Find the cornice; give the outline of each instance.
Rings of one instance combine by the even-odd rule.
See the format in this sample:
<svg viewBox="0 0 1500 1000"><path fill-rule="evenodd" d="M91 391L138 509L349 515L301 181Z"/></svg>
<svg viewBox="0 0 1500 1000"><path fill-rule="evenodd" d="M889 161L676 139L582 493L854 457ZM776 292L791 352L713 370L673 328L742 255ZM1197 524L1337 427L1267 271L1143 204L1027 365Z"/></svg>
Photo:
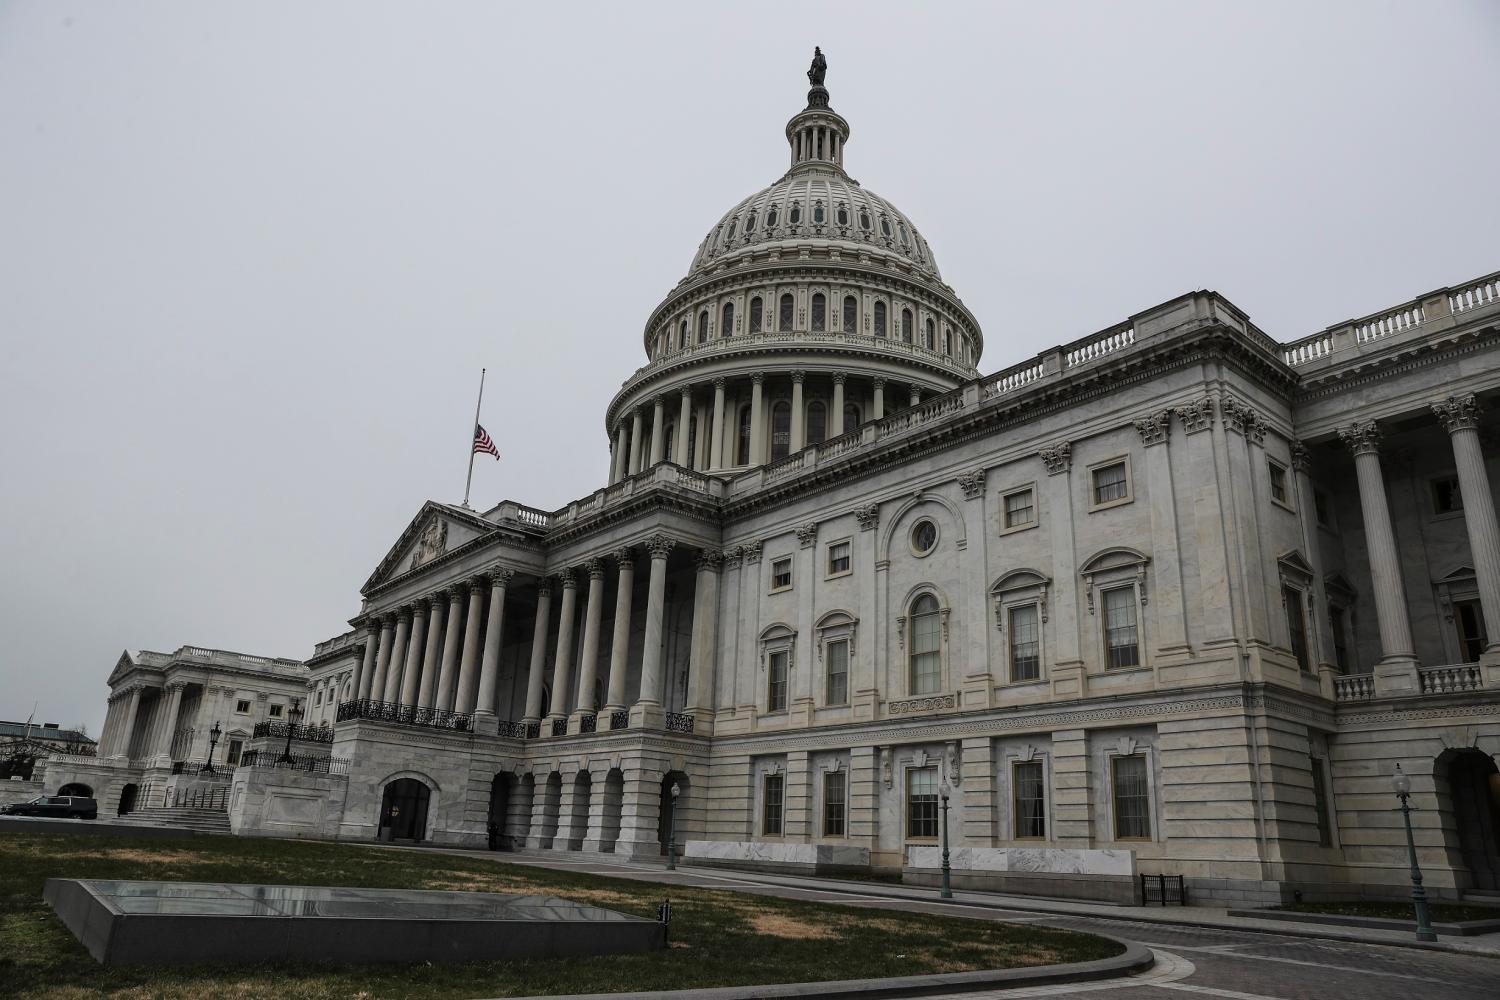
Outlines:
<svg viewBox="0 0 1500 1000"><path fill-rule="evenodd" d="M1365 363L1327 374L1313 381L1303 383L1295 395L1295 402L1299 404L1329 397L1427 367L1468 354L1500 348L1500 336L1495 326L1456 332L1450 337L1408 341L1386 354L1366 357Z"/></svg>

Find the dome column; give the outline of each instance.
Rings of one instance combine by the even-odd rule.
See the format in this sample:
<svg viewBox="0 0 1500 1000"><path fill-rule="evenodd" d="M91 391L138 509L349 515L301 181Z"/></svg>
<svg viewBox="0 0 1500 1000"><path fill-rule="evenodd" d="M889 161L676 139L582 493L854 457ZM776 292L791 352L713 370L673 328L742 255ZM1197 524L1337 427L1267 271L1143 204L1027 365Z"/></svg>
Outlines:
<svg viewBox="0 0 1500 1000"><path fill-rule="evenodd" d="M643 428L642 414L637 408L632 414L630 445L627 474L632 475L640 471L641 451L641 443Z"/></svg>
<svg viewBox="0 0 1500 1000"><path fill-rule="evenodd" d="M842 372L837 372L832 375L833 388L832 407L828 437L837 437L844 433L844 409L845 405L844 390L846 375Z"/></svg>
<svg viewBox="0 0 1500 1000"><path fill-rule="evenodd" d="M803 371L795 371L791 373L792 387L792 394L789 453L795 453L805 448L805 422L803 385L807 374Z"/></svg>
<svg viewBox="0 0 1500 1000"><path fill-rule="evenodd" d="M723 447L723 434L725 403L725 378L719 377L714 379L714 397L709 466L710 471L718 471L724 467L722 451Z"/></svg>
<svg viewBox="0 0 1500 1000"><path fill-rule="evenodd" d="M764 373L756 372L752 378L750 451L749 460L752 465L764 464L765 458L763 416L763 391Z"/></svg>
<svg viewBox="0 0 1500 1000"><path fill-rule="evenodd" d="M884 417L884 393L885 379L876 377L873 381L873 394L871 420L877 420Z"/></svg>
<svg viewBox="0 0 1500 1000"><path fill-rule="evenodd" d="M656 396L653 400L652 435L650 449L649 465L654 465L664 460L664 402L662 396Z"/></svg>
<svg viewBox="0 0 1500 1000"><path fill-rule="evenodd" d="M675 438L675 453L672 460L678 465L684 467L689 467L689 431L691 418L692 386L685 386L680 393L680 406Z"/></svg>
<svg viewBox="0 0 1500 1000"><path fill-rule="evenodd" d="M627 429L623 419L617 427L614 452L612 456L612 472L611 483L620 482L625 476L625 466L628 455Z"/></svg>

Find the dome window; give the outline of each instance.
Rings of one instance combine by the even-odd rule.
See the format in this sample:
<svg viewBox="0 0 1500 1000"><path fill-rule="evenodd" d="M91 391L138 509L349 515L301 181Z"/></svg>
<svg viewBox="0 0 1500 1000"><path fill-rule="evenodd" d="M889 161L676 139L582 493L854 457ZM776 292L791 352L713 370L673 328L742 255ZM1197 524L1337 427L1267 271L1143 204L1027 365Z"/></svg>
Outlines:
<svg viewBox="0 0 1500 1000"><path fill-rule="evenodd" d="M887 308L885 302L877 300L874 305L874 335L878 337L883 337L887 336Z"/></svg>
<svg viewBox="0 0 1500 1000"><path fill-rule="evenodd" d="M774 228L777 224L778 220L778 210L776 206L771 206L768 210L766 223L768 227Z"/></svg>
<svg viewBox="0 0 1500 1000"><path fill-rule="evenodd" d="M913 335L913 315L910 309L903 308L901 318L901 338L906 343L912 343Z"/></svg>
<svg viewBox="0 0 1500 1000"><path fill-rule="evenodd" d="M725 245L727 246L731 245L734 239L737 227L737 220L732 220L730 223L725 236Z"/></svg>
<svg viewBox="0 0 1500 1000"><path fill-rule="evenodd" d="M907 232L904 223L898 223L899 238L902 246L909 246L909 242Z"/></svg>
<svg viewBox="0 0 1500 1000"><path fill-rule="evenodd" d="M820 401L812 401L807 408L807 444L811 445L823 442L827 436L827 412L824 403Z"/></svg>
<svg viewBox="0 0 1500 1000"><path fill-rule="evenodd" d="M763 327L763 301L760 296L756 296L751 299L749 318L750 316L749 332L754 333L761 332Z"/></svg>
<svg viewBox="0 0 1500 1000"><path fill-rule="evenodd" d="M734 307L733 303L725 303L722 310L721 334L721 338L726 338L731 336L734 328Z"/></svg>
<svg viewBox="0 0 1500 1000"><path fill-rule="evenodd" d="M794 312L794 298L791 293L786 293L781 296L779 303L779 329L783 331L789 331L793 328Z"/></svg>
<svg viewBox="0 0 1500 1000"><path fill-rule="evenodd" d="M709 312L705 309L700 312L698 320L697 341L700 344L707 342L709 334Z"/></svg>
<svg viewBox="0 0 1500 1000"><path fill-rule="evenodd" d="M925 325L923 346L930 351L935 349L935 325L933 319L927 318Z"/></svg>
<svg viewBox="0 0 1500 1000"><path fill-rule="evenodd" d="M847 208L841 204L837 209L836 214L836 220L838 225L842 227L847 227L849 223L849 217Z"/></svg>
<svg viewBox="0 0 1500 1000"><path fill-rule="evenodd" d="M845 334L855 334L857 330L857 300L852 296L846 296L843 301L842 329Z"/></svg>
<svg viewBox="0 0 1500 1000"><path fill-rule="evenodd" d="M678 343L679 348L686 348L689 343L689 325L687 320L683 319L680 325Z"/></svg>
<svg viewBox="0 0 1500 1000"><path fill-rule="evenodd" d="M750 452L751 446L752 408L747 405L740 408L738 420L736 450L737 464L748 466L751 462Z"/></svg>
<svg viewBox="0 0 1500 1000"><path fill-rule="evenodd" d="M746 232L749 233L754 231L757 221L757 213L753 211L748 214L746 222Z"/></svg>
<svg viewBox="0 0 1500 1000"><path fill-rule="evenodd" d="M821 293L817 293L812 298L812 313L811 330L816 331L826 331L826 297Z"/></svg>
<svg viewBox="0 0 1500 1000"><path fill-rule="evenodd" d="M881 221L881 229L882 233L885 237L890 238L892 234L891 226L888 218L882 216Z"/></svg>
<svg viewBox="0 0 1500 1000"><path fill-rule="evenodd" d="M842 433L847 434L852 432L858 429L861 423L860 416L860 411L858 405L853 403L846 403L844 407Z"/></svg>
<svg viewBox="0 0 1500 1000"><path fill-rule="evenodd" d="M821 200L815 204L813 215L813 220L814 224L821 225L825 222L825 210Z"/></svg>
<svg viewBox="0 0 1500 1000"><path fill-rule="evenodd" d="M787 401L783 400L773 405L771 413L771 457L773 461L785 457L789 454L790 442L791 407Z"/></svg>
<svg viewBox="0 0 1500 1000"><path fill-rule="evenodd" d="M860 225L862 229L868 231L872 229L872 223L871 218L868 212L863 210L860 212L859 219Z"/></svg>
<svg viewBox="0 0 1500 1000"><path fill-rule="evenodd" d="M801 220L801 208L800 204L794 203L791 207L789 213L789 224L794 225L800 224Z"/></svg>
<svg viewBox="0 0 1500 1000"><path fill-rule="evenodd" d="M943 353L947 356L951 357L953 353L952 348L953 339L952 332L950 328L945 327L943 334Z"/></svg>

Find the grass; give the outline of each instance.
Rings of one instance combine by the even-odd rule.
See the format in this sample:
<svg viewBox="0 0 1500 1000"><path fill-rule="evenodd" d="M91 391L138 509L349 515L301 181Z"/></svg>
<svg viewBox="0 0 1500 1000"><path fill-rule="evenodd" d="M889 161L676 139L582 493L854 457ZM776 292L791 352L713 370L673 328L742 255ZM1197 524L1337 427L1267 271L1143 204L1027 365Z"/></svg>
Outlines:
<svg viewBox="0 0 1500 1000"><path fill-rule="evenodd" d="M1295 912L1402 920L1415 923L1414 911L1411 902L1305 902L1276 906L1269 909ZM1429 902L1428 907L1430 920L1435 923L1449 923L1480 920L1500 920L1500 908L1489 906L1437 903Z"/></svg>
<svg viewBox="0 0 1500 1000"><path fill-rule="evenodd" d="M437 998L674 989L926 974L1083 961L1113 956L1122 950L1115 942L1069 931L797 901L719 890L682 888L499 863L482 856L468 857L325 843L202 836L180 840L104 838L86 835L0 834L0 995L79 1000L85 997L164 998ZM105 968L97 964L40 899L47 877L244 882L507 892L540 891L641 916L653 916L659 899L670 893L674 910L671 949L646 955L476 963L347 965L275 964Z"/></svg>

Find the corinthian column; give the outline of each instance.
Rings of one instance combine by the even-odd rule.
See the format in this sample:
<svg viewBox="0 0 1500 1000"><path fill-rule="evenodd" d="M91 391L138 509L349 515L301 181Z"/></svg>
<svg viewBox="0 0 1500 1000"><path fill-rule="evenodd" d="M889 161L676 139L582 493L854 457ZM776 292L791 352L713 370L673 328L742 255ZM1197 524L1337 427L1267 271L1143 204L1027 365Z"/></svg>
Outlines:
<svg viewBox="0 0 1500 1000"><path fill-rule="evenodd" d="M371 679L368 697L373 700L383 700L385 680L389 667L395 622L395 615L387 614L380 618L381 625L378 652L374 674Z"/></svg>
<svg viewBox="0 0 1500 1000"><path fill-rule="evenodd" d="M410 607L402 607L397 614L397 621L390 660L383 690L382 700L386 702L396 702L399 698L402 663L405 653L412 615Z"/></svg>
<svg viewBox="0 0 1500 1000"><path fill-rule="evenodd" d="M157 733L157 744L154 752L157 757L170 755L174 736L176 731L183 691L186 685L182 682L175 681L166 685L167 700L162 721Z"/></svg>
<svg viewBox="0 0 1500 1000"><path fill-rule="evenodd" d="M665 583L667 560L674 543L673 539L657 534L646 542L651 561L641 677L637 708L659 709L662 701L662 668Z"/></svg>
<svg viewBox="0 0 1500 1000"><path fill-rule="evenodd" d="M491 587L489 613L486 629L477 703L475 710L477 714L494 714L504 614L504 603L508 584L513 575L513 570L498 568L490 572Z"/></svg>
<svg viewBox="0 0 1500 1000"><path fill-rule="evenodd" d="M633 475L641 470L641 443L643 435L642 417L640 412L638 408L631 415L631 432L627 475Z"/></svg>
<svg viewBox="0 0 1500 1000"><path fill-rule="evenodd" d="M576 607L577 587L576 573L571 569L564 569L560 574L562 594L558 635L554 662L549 719L567 718L567 691L572 665L573 620Z"/></svg>
<svg viewBox="0 0 1500 1000"><path fill-rule="evenodd" d="M142 689L141 685L133 685L129 688L127 705L115 746L112 755L129 758L131 751L131 746L135 736Z"/></svg>
<svg viewBox="0 0 1500 1000"><path fill-rule="evenodd" d="M464 592L462 586L456 586L450 592L442 658L434 707L440 711L451 711L454 701L458 670L458 660L461 637L461 615L463 610Z"/></svg>
<svg viewBox="0 0 1500 1000"><path fill-rule="evenodd" d="M752 375L750 450L749 461L752 466L765 463L763 418L764 410L763 393L764 373L757 372Z"/></svg>
<svg viewBox="0 0 1500 1000"><path fill-rule="evenodd" d="M710 471L716 471L724 468L723 453L723 437L725 413L725 379L721 377L713 379L714 396L709 466Z"/></svg>
<svg viewBox="0 0 1500 1000"><path fill-rule="evenodd" d="M650 464L654 465L664 460L664 402L661 396L657 396L653 400L652 435L650 449Z"/></svg>
<svg viewBox="0 0 1500 1000"><path fill-rule="evenodd" d="M847 432L844 426L845 392L846 372L837 372L832 375L833 391L832 413L830 415L828 438L837 437Z"/></svg>
<svg viewBox="0 0 1500 1000"><path fill-rule="evenodd" d="M1454 454L1465 520L1488 643L1483 657L1487 661L1500 661L1500 531L1497 527L1496 512L1478 432L1480 409L1473 393L1432 405L1432 409L1450 436Z"/></svg>
<svg viewBox="0 0 1500 1000"><path fill-rule="evenodd" d="M1384 485L1379 454L1381 432L1375 421L1364 421L1339 429L1339 436L1354 453L1382 654L1375 671L1376 691L1383 694L1417 693L1418 688L1417 664L1414 652L1396 541Z"/></svg>
<svg viewBox="0 0 1500 1000"><path fill-rule="evenodd" d="M537 606L531 651L525 714L523 720L526 724L539 723L543 710L543 698L545 679L545 655L550 609L552 586L550 579L544 578L537 583Z"/></svg>
<svg viewBox="0 0 1500 1000"><path fill-rule="evenodd" d="M881 419L884 415L884 393L885 379L876 377L873 381L873 393L871 413L867 419L874 420Z"/></svg>
<svg viewBox="0 0 1500 1000"><path fill-rule="evenodd" d="M604 570L603 559L590 559L587 565L589 579L583 636L579 667L579 680L575 703L575 715L592 714L598 707L595 703L594 692L596 680L601 617Z"/></svg>
<svg viewBox="0 0 1500 1000"><path fill-rule="evenodd" d="M688 467L689 463L688 451L691 414L691 406L692 390L689 385L681 390L673 461L679 466Z"/></svg>
<svg viewBox="0 0 1500 1000"><path fill-rule="evenodd" d="M798 452L805 447L805 416L803 387L806 375L805 371L795 371L791 373L792 389L790 432L790 453Z"/></svg>
<svg viewBox="0 0 1500 1000"><path fill-rule="evenodd" d="M424 709L432 708L436 698L441 661L440 657L445 635L446 610L449 594L447 590L440 590L426 600L430 603L430 612L424 651L418 705Z"/></svg>
<svg viewBox="0 0 1500 1000"><path fill-rule="evenodd" d="M685 710L696 716L710 712L713 702L713 686L716 648L718 637L718 596L720 571L724 558L723 553L717 550L705 550L698 556L695 586L693 627L690 655L687 698Z"/></svg>
<svg viewBox="0 0 1500 1000"><path fill-rule="evenodd" d="M612 554L618 566L617 596L613 625L611 653L607 686L607 702L603 711L610 714L626 709L629 644L633 590L633 551L625 547Z"/></svg>
<svg viewBox="0 0 1500 1000"><path fill-rule="evenodd" d="M427 601L418 599L412 606L412 624L406 651L400 698L400 703L404 705L417 705L419 691L418 687L427 621Z"/></svg>
<svg viewBox="0 0 1500 1000"><path fill-rule="evenodd" d="M480 631L484 609L486 578L480 575L469 582L469 601L461 663L453 710L460 714L471 714L474 709L479 679L478 670L481 637Z"/></svg>
<svg viewBox="0 0 1500 1000"><path fill-rule="evenodd" d="M353 698L358 699L364 699L369 697L369 690L373 677L375 658L378 642L378 630L374 624L366 624L366 639L361 662L356 677Z"/></svg>

